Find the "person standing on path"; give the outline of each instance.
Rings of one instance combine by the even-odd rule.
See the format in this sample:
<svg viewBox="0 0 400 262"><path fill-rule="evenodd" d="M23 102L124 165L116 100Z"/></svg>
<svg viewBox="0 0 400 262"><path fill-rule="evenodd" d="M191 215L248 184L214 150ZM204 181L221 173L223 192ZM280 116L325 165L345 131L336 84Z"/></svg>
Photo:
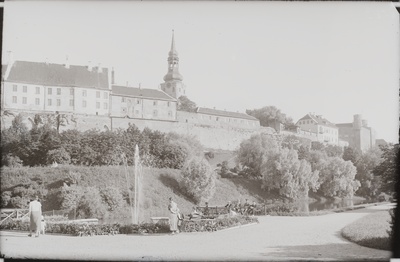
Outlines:
<svg viewBox="0 0 400 262"><path fill-rule="evenodd" d="M40 202L37 200L39 200L38 196L35 196L35 200L31 201L29 204L30 227L30 232L29 236L32 236L32 232L34 232L36 237L39 237L39 235L41 227L42 207Z"/></svg>
<svg viewBox="0 0 400 262"><path fill-rule="evenodd" d="M173 201L172 197L170 197L169 200L168 210L170 211L170 232L171 230L172 234L179 233L178 226L178 217L179 209L177 205L178 204Z"/></svg>

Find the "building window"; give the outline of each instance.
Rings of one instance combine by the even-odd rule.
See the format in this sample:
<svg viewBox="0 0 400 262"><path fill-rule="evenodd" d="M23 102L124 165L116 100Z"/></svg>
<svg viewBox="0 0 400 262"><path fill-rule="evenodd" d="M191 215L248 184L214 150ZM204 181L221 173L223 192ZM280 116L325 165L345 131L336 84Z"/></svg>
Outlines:
<svg viewBox="0 0 400 262"><path fill-rule="evenodd" d="M72 87L70 90L70 95L74 95L74 89Z"/></svg>
<svg viewBox="0 0 400 262"><path fill-rule="evenodd" d="M48 88L48 95L52 95L52 88Z"/></svg>
<svg viewBox="0 0 400 262"><path fill-rule="evenodd" d="M27 104L27 97L23 97L23 104Z"/></svg>
<svg viewBox="0 0 400 262"><path fill-rule="evenodd" d="M40 105L40 99L39 98L35 98L35 103L36 105Z"/></svg>
<svg viewBox="0 0 400 262"><path fill-rule="evenodd" d="M122 102L126 102L126 98L124 97L122 97L121 100Z"/></svg>
<svg viewBox="0 0 400 262"><path fill-rule="evenodd" d="M100 102L96 102L96 108L99 109L100 107Z"/></svg>
<svg viewBox="0 0 400 262"><path fill-rule="evenodd" d="M50 99L48 99L48 106L51 106L52 104L52 100Z"/></svg>
<svg viewBox="0 0 400 262"><path fill-rule="evenodd" d="M104 109L108 109L108 103L104 103Z"/></svg>
<svg viewBox="0 0 400 262"><path fill-rule="evenodd" d="M153 105L156 106L157 105L157 101L153 101Z"/></svg>
<svg viewBox="0 0 400 262"><path fill-rule="evenodd" d="M219 117L216 117L216 121L219 121Z"/></svg>
<svg viewBox="0 0 400 262"><path fill-rule="evenodd" d="M61 95L61 88L57 88L57 95Z"/></svg>
<svg viewBox="0 0 400 262"><path fill-rule="evenodd" d="M57 99L57 106L61 106L61 100L59 99Z"/></svg>
<svg viewBox="0 0 400 262"><path fill-rule="evenodd" d="M23 92L26 93L27 93L27 86L23 86Z"/></svg>
<svg viewBox="0 0 400 262"><path fill-rule="evenodd" d="M96 98L100 98L100 91L96 91Z"/></svg>
<svg viewBox="0 0 400 262"><path fill-rule="evenodd" d="M87 104L87 103L84 99L82 102L82 107L86 108Z"/></svg>
<svg viewBox="0 0 400 262"><path fill-rule="evenodd" d="M137 99L137 104L140 104L140 99Z"/></svg>
<svg viewBox="0 0 400 262"><path fill-rule="evenodd" d="M156 117L157 117L158 113L157 110L154 110L153 112L153 116Z"/></svg>
<svg viewBox="0 0 400 262"><path fill-rule="evenodd" d="M122 110L123 113L126 113L127 112L127 108L123 107Z"/></svg>
<svg viewBox="0 0 400 262"><path fill-rule="evenodd" d="M170 111L168 111L168 116L171 117L172 117L172 112Z"/></svg>
<svg viewBox="0 0 400 262"><path fill-rule="evenodd" d="M40 94L40 87L37 86L36 89L36 94Z"/></svg>
<svg viewBox="0 0 400 262"><path fill-rule="evenodd" d="M167 105L169 108L170 106L170 102L168 100Z"/></svg>
<svg viewBox="0 0 400 262"><path fill-rule="evenodd" d="M139 115L139 110L135 110L135 115Z"/></svg>
<svg viewBox="0 0 400 262"><path fill-rule="evenodd" d="M17 96L13 96L12 99L12 103L17 103Z"/></svg>
<svg viewBox="0 0 400 262"><path fill-rule="evenodd" d="M85 90L82 91L82 96L85 97L87 96L87 91Z"/></svg>
<svg viewBox="0 0 400 262"><path fill-rule="evenodd" d="M16 92L17 92L17 85L13 85L13 91Z"/></svg>
<svg viewBox="0 0 400 262"><path fill-rule="evenodd" d="M69 100L69 105L72 106L74 106L74 100L72 99Z"/></svg>
<svg viewBox="0 0 400 262"><path fill-rule="evenodd" d="M108 93L106 92L104 92L104 96L103 94L104 99L108 99Z"/></svg>

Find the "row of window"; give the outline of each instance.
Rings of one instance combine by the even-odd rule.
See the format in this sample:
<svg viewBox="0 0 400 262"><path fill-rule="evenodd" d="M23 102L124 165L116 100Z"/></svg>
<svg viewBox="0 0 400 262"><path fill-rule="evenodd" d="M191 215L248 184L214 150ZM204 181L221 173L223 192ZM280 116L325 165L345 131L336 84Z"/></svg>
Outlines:
<svg viewBox="0 0 400 262"><path fill-rule="evenodd" d="M158 110L153 110L153 117L157 117L158 115ZM126 109L128 108L123 107L122 109L122 113L125 114L126 114L128 110ZM134 112L136 116L139 116L140 112L139 110L135 110L135 112ZM172 117L173 116L172 111L168 111L168 117Z"/></svg>
<svg viewBox="0 0 400 262"><path fill-rule="evenodd" d="M204 115L203 114L201 118L207 120L212 120L226 122L231 122L245 124L251 125L255 125L255 123L251 121L240 119L240 120L235 118L231 119L233 118L217 117L210 116Z"/></svg>
<svg viewBox="0 0 400 262"><path fill-rule="evenodd" d="M13 96L12 99L12 103L18 103L18 99L17 96ZM47 104L48 106L52 106L53 104L53 100L51 99L47 99ZM22 104L27 104L27 97L22 97ZM35 98L35 105L40 105L40 98ZM56 106L61 106L61 99L56 99ZM69 106L73 107L74 105L74 101L75 100L71 99L69 101ZM82 103L82 107L87 107L87 101L83 100ZM103 105L103 109L108 109L108 103L104 102ZM96 102L96 108L99 109L100 109L101 105L100 102Z"/></svg>
<svg viewBox="0 0 400 262"><path fill-rule="evenodd" d="M53 88L49 87L47 89L47 93L48 95L52 95L53 93ZM40 94L40 87L36 86L35 89L35 94ZM13 85L13 92L18 92L18 85ZM56 88L56 93L57 95L61 95L61 88ZM108 99L108 92L103 92L103 97L104 99ZM101 93L100 91L96 91L96 98L100 98L101 97ZM27 93L27 86L22 86L22 89L23 93ZM87 96L87 90L82 90L82 96L85 97ZM72 87L70 90L70 95L74 95L74 90Z"/></svg>

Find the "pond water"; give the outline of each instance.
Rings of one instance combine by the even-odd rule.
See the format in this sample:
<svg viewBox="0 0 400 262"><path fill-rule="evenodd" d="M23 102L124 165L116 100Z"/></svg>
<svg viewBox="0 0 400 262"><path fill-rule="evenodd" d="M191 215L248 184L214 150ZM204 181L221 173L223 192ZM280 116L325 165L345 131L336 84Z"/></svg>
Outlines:
<svg viewBox="0 0 400 262"><path fill-rule="evenodd" d="M303 212L315 211L324 210L329 210L339 208L348 207L352 207L355 205L357 205L371 203L371 201L368 201L364 199L355 198L357 199L342 199L328 200L312 202L311 203L307 201L299 201L298 204L300 211Z"/></svg>

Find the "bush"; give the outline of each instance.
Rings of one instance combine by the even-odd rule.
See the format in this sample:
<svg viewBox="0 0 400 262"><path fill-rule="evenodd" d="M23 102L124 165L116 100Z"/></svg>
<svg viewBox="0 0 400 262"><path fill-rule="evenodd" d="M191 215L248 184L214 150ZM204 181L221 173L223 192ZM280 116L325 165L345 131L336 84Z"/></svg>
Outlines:
<svg viewBox="0 0 400 262"><path fill-rule="evenodd" d="M256 217L242 216L225 216L220 218L203 220L184 220L181 227L181 231L186 232L211 232L231 227L243 225L251 223L258 223L258 219Z"/></svg>
<svg viewBox="0 0 400 262"><path fill-rule="evenodd" d="M71 158L69 153L62 147L60 148L48 151L47 154L47 164L51 164L55 162L59 164L68 164L71 162Z"/></svg>
<svg viewBox="0 0 400 262"><path fill-rule="evenodd" d="M4 156L3 155L2 161L2 165L14 168L21 167L23 166L23 161L17 156L13 156L12 154L8 154Z"/></svg>
<svg viewBox="0 0 400 262"><path fill-rule="evenodd" d="M182 177L179 183L182 190L197 203L209 201L208 200L212 197L215 192L216 175L212 168L207 161L203 158L193 158L188 161L182 169L181 173Z"/></svg>
<svg viewBox="0 0 400 262"><path fill-rule="evenodd" d="M113 211L123 206L127 202L125 202L121 193L119 189L114 187L108 187L100 190L100 194L103 202L107 205L107 210L109 211Z"/></svg>

